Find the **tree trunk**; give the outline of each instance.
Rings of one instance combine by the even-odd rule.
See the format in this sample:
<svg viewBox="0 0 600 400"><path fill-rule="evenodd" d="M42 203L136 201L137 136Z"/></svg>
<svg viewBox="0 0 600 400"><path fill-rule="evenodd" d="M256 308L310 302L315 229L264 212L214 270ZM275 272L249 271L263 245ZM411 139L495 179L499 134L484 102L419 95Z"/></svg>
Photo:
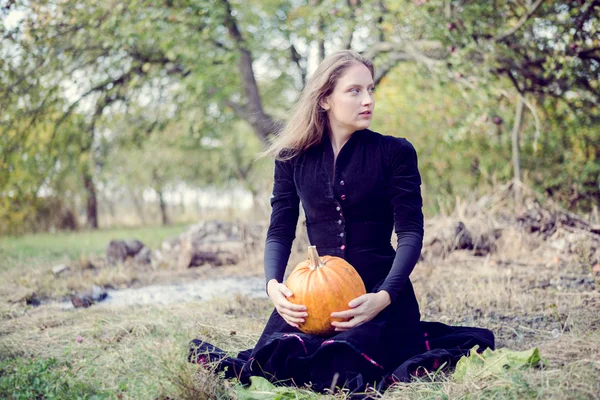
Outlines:
<svg viewBox="0 0 600 400"><path fill-rule="evenodd" d="M322 17L319 17L317 24L318 33L317 34L317 52L318 50L317 58L318 56L317 63L319 64L324 60L325 56L325 42L324 35L325 25ZM312 0L310 5L315 7L321 4L321 0Z"/></svg>
<svg viewBox="0 0 600 400"><path fill-rule="evenodd" d="M252 126L254 131L262 142L267 146L270 142L270 135L274 133L278 130L278 125L274 119L264 111L260 94L253 70L253 57L239 30L230 5L229 0L222 0L226 8L224 23L228 30L231 37L235 42L240 55L239 64L239 71L241 75L242 81L247 98L247 105L244 107L235 107L234 110L238 109L238 113Z"/></svg>
<svg viewBox="0 0 600 400"><path fill-rule="evenodd" d="M86 208L87 216L87 224L89 228L94 229L98 229L98 218L97 199L96 190L92 175L90 172L88 167L84 167L82 174L84 186L87 197L87 204Z"/></svg>
<svg viewBox="0 0 600 400"><path fill-rule="evenodd" d="M522 128L524 107L525 107L522 96L519 95L517 102L515 119L512 132L512 160L514 176L514 186L515 200L519 205L520 201L520 188L521 178L520 155L520 133Z"/></svg>
<svg viewBox="0 0 600 400"><path fill-rule="evenodd" d="M159 203L162 221L162 225L164 226L169 224L169 219L167 214L167 210L166 203L164 199L164 197L162 189L156 189L157 194L159 199Z"/></svg>

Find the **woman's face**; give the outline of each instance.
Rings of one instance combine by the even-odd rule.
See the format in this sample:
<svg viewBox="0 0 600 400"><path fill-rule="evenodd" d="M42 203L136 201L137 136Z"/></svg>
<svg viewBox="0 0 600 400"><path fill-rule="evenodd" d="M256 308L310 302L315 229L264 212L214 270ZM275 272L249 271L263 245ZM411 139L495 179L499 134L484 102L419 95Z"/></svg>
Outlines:
<svg viewBox="0 0 600 400"><path fill-rule="evenodd" d="M374 83L370 71L364 64L356 62L349 67L339 79L331 95L326 98L321 104L327 111L332 132L351 133L355 131L368 128L370 124L374 107Z"/></svg>

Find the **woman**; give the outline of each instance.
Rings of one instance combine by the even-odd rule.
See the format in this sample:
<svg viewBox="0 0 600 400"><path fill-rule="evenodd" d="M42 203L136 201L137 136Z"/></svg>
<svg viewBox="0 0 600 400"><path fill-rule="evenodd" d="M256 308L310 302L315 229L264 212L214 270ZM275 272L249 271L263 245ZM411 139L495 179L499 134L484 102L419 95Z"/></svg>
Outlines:
<svg viewBox="0 0 600 400"><path fill-rule="evenodd" d="M420 256L423 236L422 201L416 151L407 139L379 134L368 129L374 110L374 69L371 62L353 51L344 50L327 57L312 75L295 108L291 119L265 154L276 157L271 219L267 234L264 263L268 294L275 308L255 348L242 353L236 358L229 358L213 346L198 340L194 341L192 359L198 361L200 352L219 362L219 367L244 382L252 375L261 375L278 382L311 385L318 392L336 385L357 392L376 382L380 391L394 380L409 380L417 367L436 368L436 363L454 361L475 344L493 348L493 335L489 331L476 328L452 328L444 325L421 322L418 305L409 276ZM342 257L355 267L365 284L368 293L351 301L347 310L333 313L332 317L349 318L348 322L333 322L335 335L325 338L302 334L298 327L308 315L305 306L292 304L288 299L294 294L282 283L298 219L300 202L304 209L309 240L321 254ZM397 250L391 246L390 240L393 227L397 235Z"/></svg>

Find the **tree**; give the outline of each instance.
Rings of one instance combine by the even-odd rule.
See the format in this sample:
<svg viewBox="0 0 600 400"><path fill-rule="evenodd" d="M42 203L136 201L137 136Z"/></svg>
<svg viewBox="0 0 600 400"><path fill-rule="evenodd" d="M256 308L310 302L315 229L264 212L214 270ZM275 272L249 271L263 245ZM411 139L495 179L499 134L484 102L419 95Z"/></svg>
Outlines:
<svg viewBox="0 0 600 400"><path fill-rule="evenodd" d="M482 91L490 102L500 103L510 100L518 113L496 125L502 133L504 121L512 121L514 175L520 178L522 129L526 129L528 111L538 122L540 109L552 107L567 110L554 118L573 118L590 126L598 123L598 1L555 2L508 0L490 3L438 0L387 1L381 0L248 0L171 0L159 3L148 0L92 2L35 1L15 0L4 7L2 14L17 13L22 20L12 27L2 26L0 78L2 96L2 165L18 163L10 154L23 149L33 132L49 132L45 146L53 156L46 159L47 171L62 162L62 146L66 144L77 163L90 226L97 227L97 187L106 158L101 149L106 132L123 137L142 148L144 142L177 123L183 115L196 114L202 118L185 118L195 135L180 138L190 148L202 149L202 140L214 139L226 144L231 138L230 129L236 121L244 121L262 145L266 144L305 83L311 66L334 50L350 47L374 59L377 69L376 82L381 82L402 63L411 63L440 83L459 83L465 91ZM116 115L135 115L128 126L117 132L108 128ZM212 153L227 152L232 158L245 159L235 148L216 147ZM76 126L78 132L70 144L60 140L64 131ZM249 168L242 165L234 176L244 180ZM541 134L541 124L536 122L535 145ZM45 172L29 170L44 182ZM3 183L0 192L6 197L11 190ZM31 199L38 192L31 188Z"/></svg>

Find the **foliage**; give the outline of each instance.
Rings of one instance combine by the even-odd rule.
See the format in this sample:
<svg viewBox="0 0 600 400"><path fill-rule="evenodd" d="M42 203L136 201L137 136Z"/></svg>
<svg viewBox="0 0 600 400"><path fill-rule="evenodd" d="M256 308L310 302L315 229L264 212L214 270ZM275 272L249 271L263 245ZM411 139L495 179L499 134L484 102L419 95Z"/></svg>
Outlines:
<svg viewBox="0 0 600 400"><path fill-rule="evenodd" d="M373 127L383 133L404 136L414 141L421 158L430 214L439 211L439 204L475 191L482 191L513 178L510 131L515 123L515 107L522 98L527 106L520 141L523 181L552 196L571 210L591 211L600 192L598 159L600 112L600 49L598 39L600 1L505 1L489 2L431 0L306 0L203 0L74 2L14 0L0 11L0 234L59 228L65 223L53 221L45 210L60 203L65 214L83 216L92 228L97 220L97 202L118 192L137 197L146 190L171 191L176 187L243 186L257 198L268 198L271 172L268 159L255 164L254 157L271 135L278 121L283 121L315 65L325 55L342 48L352 48L374 59L378 84L378 108Z"/></svg>
<svg viewBox="0 0 600 400"><path fill-rule="evenodd" d="M513 351L506 348L502 348L494 350L487 348L482 353L478 353L478 346L474 346L470 351L468 356L463 356L458 362L453 377L459 381L469 377L485 378L491 376L503 374L507 370L536 366L541 360L539 350L535 348L523 351Z"/></svg>
<svg viewBox="0 0 600 400"><path fill-rule="evenodd" d="M307 400L318 399L320 396L316 393L305 390L300 390L288 387L279 387L274 385L264 378L256 376L250 377L251 385L247 388L240 386L237 392L239 400L284 400L288 399Z"/></svg>

